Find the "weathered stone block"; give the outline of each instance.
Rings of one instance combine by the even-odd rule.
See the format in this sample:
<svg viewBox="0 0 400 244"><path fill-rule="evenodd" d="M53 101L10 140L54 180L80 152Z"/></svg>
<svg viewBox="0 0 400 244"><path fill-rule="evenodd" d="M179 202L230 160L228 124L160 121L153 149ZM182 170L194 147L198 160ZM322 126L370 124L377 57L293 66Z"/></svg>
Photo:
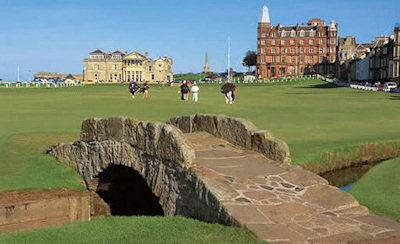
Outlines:
<svg viewBox="0 0 400 244"><path fill-rule="evenodd" d="M105 121L105 138L98 138L98 140L103 140L108 139L106 140L124 141L125 133L126 135L124 128L126 118L120 117L113 117L115 118L110 118L106 120Z"/></svg>
<svg viewBox="0 0 400 244"><path fill-rule="evenodd" d="M287 163L291 162L289 148L285 142L279 139L276 139L272 133L268 131L255 131L252 137L252 149L259 152L276 161Z"/></svg>
<svg viewBox="0 0 400 244"><path fill-rule="evenodd" d="M194 116L184 116L180 117L175 117L170 119L169 123L176 126L179 129L183 132L185 133L189 133L193 132L193 120Z"/></svg>
<svg viewBox="0 0 400 244"><path fill-rule="evenodd" d="M289 165L287 173L281 175L282 178L289 182L295 183L299 186L308 187L308 186L321 185L327 185L328 181L318 175L304 169L299 166L293 165Z"/></svg>
<svg viewBox="0 0 400 244"><path fill-rule="evenodd" d="M92 118L83 121L81 127L81 134L80 136L82 141L94 141L96 140L97 132L97 122L101 119L96 118Z"/></svg>
<svg viewBox="0 0 400 244"><path fill-rule="evenodd" d="M333 211L337 211L355 207L359 206L359 205L356 199L348 193L341 190L335 187L328 185L319 185L317 186L313 186L308 188L304 195L303 199L308 202L313 204L317 204L329 210Z"/></svg>
<svg viewBox="0 0 400 244"><path fill-rule="evenodd" d="M243 119L230 117L223 115L202 114L194 115L192 126L192 131L205 131L215 136L219 137L228 141L236 145L244 147L251 147L251 138L253 130L256 130L256 127L249 121Z"/></svg>
<svg viewBox="0 0 400 244"><path fill-rule="evenodd" d="M198 114L194 116L193 121L193 131L205 131L211 134L216 136L220 136L215 120L216 120L216 115L200 114Z"/></svg>
<svg viewBox="0 0 400 244"><path fill-rule="evenodd" d="M122 141L124 138L125 133L124 128L124 123L126 118L120 117L112 117L114 118L102 119L97 121L96 137L97 141L108 140Z"/></svg>
<svg viewBox="0 0 400 244"><path fill-rule="evenodd" d="M217 116L215 119L217 127L219 133L219 137L220 137L230 142L239 146L247 148L251 148L252 140L252 136L253 132L257 129L254 124L249 121L243 119L223 116Z"/></svg>

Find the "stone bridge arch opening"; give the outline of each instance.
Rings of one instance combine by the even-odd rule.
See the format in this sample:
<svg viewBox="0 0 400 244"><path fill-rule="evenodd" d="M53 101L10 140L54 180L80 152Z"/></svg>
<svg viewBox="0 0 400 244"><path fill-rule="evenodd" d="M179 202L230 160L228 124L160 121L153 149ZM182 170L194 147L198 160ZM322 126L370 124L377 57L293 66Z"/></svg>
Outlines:
<svg viewBox="0 0 400 244"><path fill-rule="evenodd" d="M99 196L107 203L111 211L111 215L130 216L144 215L149 216L163 216L164 212L159 202L159 198L155 196L150 188L149 188L144 179L139 173L130 167L119 165L111 165L97 175L98 185L96 191Z"/></svg>

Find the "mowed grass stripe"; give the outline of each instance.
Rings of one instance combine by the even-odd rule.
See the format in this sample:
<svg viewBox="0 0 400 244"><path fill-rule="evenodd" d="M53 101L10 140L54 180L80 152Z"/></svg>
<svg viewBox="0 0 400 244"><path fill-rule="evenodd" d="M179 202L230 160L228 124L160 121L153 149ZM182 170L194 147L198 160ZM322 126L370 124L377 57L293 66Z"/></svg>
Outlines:
<svg viewBox="0 0 400 244"><path fill-rule="evenodd" d="M189 243L239 243L266 243L260 241L248 232L243 229L223 226L216 224L209 224L191 219L187 219L180 217L106 217L108 218L97 219L90 222L83 222L70 224L60 227L10 233L0 233L0 243L94 243Z"/></svg>

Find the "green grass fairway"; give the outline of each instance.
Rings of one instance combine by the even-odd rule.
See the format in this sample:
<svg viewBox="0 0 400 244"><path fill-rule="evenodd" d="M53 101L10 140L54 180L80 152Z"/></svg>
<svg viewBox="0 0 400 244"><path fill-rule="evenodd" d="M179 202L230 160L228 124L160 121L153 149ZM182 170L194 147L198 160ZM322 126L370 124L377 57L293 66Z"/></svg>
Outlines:
<svg viewBox="0 0 400 244"><path fill-rule="evenodd" d="M360 204L364 205L377 214L389 217L394 219L400 222L400 179L399 175L400 171L400 158L396 158L382 163L368 171L349 191L354 196L359 200Z"/></svg>
<svg viewBox="0 0 400 244"><path fill-rule="evenodd" d="M178 88L155 86L150 90L150 97L144 101L140 95L134 100L129 96L128 89L122 85L104 85L63 88L0 89L0 165L2 174L0 176L0 191L31 189L41 189L66 187L71 188L79 188L78 177L74 178L67 168L41 153L51 145L60 141L77 140L82 120L93 117L127 116L145 120L166 121L171 117L199 113L220 113L249 119L261 129L268 129L278 137L288 142L294 163L323 162L332 159L350 157L358 151L352 150L355 146L366 143L395 141L386 147L396 147L400 139L398 131L398 122L400 118L399 99L400 95L362 91L346 88L337 88L320 81L295 82L265 85L261 84L239 84L237 105L227 106L217 84L200 85L199 104L179 101ZM55 172L62 172L58 176Z"/></svg>
<svg viewBox="0 0 400 244"><path fill-rule="evenodd" d="M248 232L242 229L238 228L227 227L215 224L207 224L199 221L177 217L137 217L133 218L127 217L107 217L89 222L85 222L69 224L62 227L44 229L28 231L23 231L11 233L0 233L0 243L38 243L42 244L47 243L51 244L56 243L187 243L191 244L196 243L236 243L240 244L245 243L265 243L258 240Z"/></svg>
<svg viewBox="0 0 400 244"><path fill-rule="evenodd" d="M289 144L293 162L321 171L340 166L358 158L365 160L372 159L371 152L382 157L399 153L400 143L399 125L400 117L400 94L391 94L380 92L371 92L346 88L339 88L318 80L266 84L238 84L237 104L230 106L225 104L223 95L219 92L220 84L210 84L200 85L199 104L179 101L178 87L152 86L148 100L143 100L140 95L133 101L125 85L99 85L62 88L0 89L0 191L65 188L83 189L78 176L69 168L44 154L45 149L57 142L78 140L82 120L93 117L128 116L143 120L166 121L171 117L199 113L207 113L224 114L248 119L261 129L268 129ZM394 171L400 174L400 169L395 167Z"/></svg>

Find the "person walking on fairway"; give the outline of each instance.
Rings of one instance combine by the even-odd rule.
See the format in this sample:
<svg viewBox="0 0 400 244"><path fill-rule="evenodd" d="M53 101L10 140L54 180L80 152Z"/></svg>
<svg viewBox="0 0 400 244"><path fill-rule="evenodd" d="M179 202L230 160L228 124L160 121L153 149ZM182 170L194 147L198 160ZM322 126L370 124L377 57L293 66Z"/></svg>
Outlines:
<svg viewBox="0 0 400 244"><path fill-rule="evenodd" d="M139 92L142 92L143 94L143 98L145 99L147 98L150 87L149 87L147 82L145 82L142 87L141 87Z"/></svg>
<svg viewBox="0 0 400 244"><path fill-rule="evenodd" d="M134 98L135 100L135 94L140 88L136 82L132 81L133 82L130 82L129 86L129 90L131 94L133 100Z"/></svg>
<svg viewBox="0 0 400 244"><path fill-rule="evenodd" d="M192 94L192 98L195 103L199 102L198 101L198 97L199 87L198 87L196 82L194 82L192 88L191 87Z"/></svg>
<svg viewBox="0 0 400 244"><path fill-rule="evenodd" d="M235 93L237 89L237 87L233 84L229 82L226 82L221 88L221 93L225 94L226 104L233 104L235 100Z"/></svg>
<svg viewBox="0 0 400 244"><path fill-rule="evenodd" d="M181 100L188 100L189 93L190 89L186 82L187 81L183 81L183 84L180 86Z"/></svg>

